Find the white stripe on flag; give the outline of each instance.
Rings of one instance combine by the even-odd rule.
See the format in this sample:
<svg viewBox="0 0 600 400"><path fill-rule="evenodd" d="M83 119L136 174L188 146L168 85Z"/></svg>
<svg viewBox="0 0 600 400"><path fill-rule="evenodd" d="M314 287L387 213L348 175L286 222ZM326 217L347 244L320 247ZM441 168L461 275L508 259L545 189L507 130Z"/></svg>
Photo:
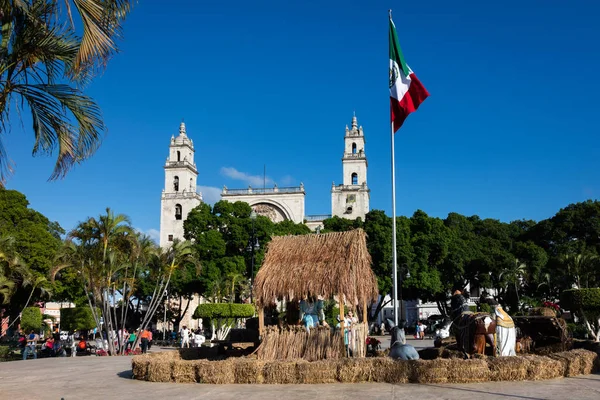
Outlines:
<svg viewBox="0 0 600 400"><path fill-rule="evenodd" d="M395 67L398 72L399 70L398 78L395 83L390 89L390 96L400 101L403 99L404 95L408 92L410 85L411 81L410 77L404 75L403 71L399 67L397 63L393 60L390 60L390 67L391 71Z"/></svg>

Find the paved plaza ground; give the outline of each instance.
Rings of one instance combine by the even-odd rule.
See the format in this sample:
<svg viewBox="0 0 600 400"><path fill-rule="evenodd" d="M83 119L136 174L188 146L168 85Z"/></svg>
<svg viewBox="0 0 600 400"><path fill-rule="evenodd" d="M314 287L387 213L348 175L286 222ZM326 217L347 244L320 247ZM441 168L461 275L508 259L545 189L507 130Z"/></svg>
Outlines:
<svg viewBox="0 0 600 400"><path fill-rule="evenodd" d="M424 400L433 399L512 399L516 400L565 399L575 400L600 399L600 375L592 375L538 382L493 382L478 384L429 385L405 384L397 385L373 383L365 384L275 385L218 385L151 383L131 379L131 357L78 357L43 359L0 363L0 399L28 399L80 400L127 398L150 400L157 399L206 399L281 400L284 395L286 400L303 399L412 399ZM410 341L417 345L429 345L428 341Z"/></svg>

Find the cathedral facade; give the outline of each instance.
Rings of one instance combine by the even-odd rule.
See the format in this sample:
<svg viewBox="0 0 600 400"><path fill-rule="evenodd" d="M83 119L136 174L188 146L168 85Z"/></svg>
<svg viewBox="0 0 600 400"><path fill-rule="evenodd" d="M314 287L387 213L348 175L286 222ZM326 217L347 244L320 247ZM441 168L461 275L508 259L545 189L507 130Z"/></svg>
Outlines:
<svg viewBox="0 0 600 400"><path fill-rule="evenodd" d="M303 183L295 187L272 187L254 188L250 186L246 188L230 189L224 186L221 195L222 200L233 202L238 201L247 202L257 214L266 216L274 222L289 220L298 223L304 223L314 230L322 228L324 220L333 216L350 219L364 218L369 211L370 191L367 184L367 171L368 165L365 150L365 138L362 126L358 125L356 115L351 120L351 127L346 126L344 137L344 149L342 157L342 180L340 185L331 184L331 214L305 215L305 202L306 192ZM161 203L160 246L167 247L175 239L183 239L183 223L190 211L202 203L202 196L196 190L198 173L194 159L195 150L192 141L187 135L185 124L182 122L179 129L179 135L171 137L168 157L164 166L165 174L165 185L162 192Z"/></svg>
<svg viewBox="0 0 600 400"><path fill-rule="evenodd" d="M356 115L354 116L350 128L346 125L344 140L344 150L342 158L342 183L336 186L333 182L331 189L331 214L306 215L304 202L306 193L302 183L297 187L287 187L259 188L229 189L225 186L221 194L222 199L230 202L241 201L247 202L257 214L267 216L274 222L279 222L283 220L290 220L296 223L304 223L314 230L323 227L322 220L335 216L353 220L360 217L363 221L369 210L370 191L367 185L367 169L368 165L365 150L365 139L362 126L358 126Z"/></svg>

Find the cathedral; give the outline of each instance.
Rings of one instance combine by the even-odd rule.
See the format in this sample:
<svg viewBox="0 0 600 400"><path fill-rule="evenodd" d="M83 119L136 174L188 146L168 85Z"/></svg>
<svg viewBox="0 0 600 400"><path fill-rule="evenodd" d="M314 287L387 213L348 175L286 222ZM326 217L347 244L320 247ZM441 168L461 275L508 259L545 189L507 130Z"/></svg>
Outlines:
<svg viewBox="0 0 600 400"><path fill-rule="evenodd" d="M342 158L343 175L341 184L332 183L331 192L331 214L305 215L305 188L302 183L296 187L253 188L231 189L224 186L221 195L222 200L233 202L238 201L247 202L257 214L266 216L274 222L290 220L296 223L304 223L315 231L321 229L323 220L335 216L349 219L364 218L369 211L370 191L367 184L367 169L368 165L365 150L365 139L362 126L358 125L356 116L353 116L350 128L346 126L344 138L344 150ZM161 199L160 247L167 247L175 238L183 239L183 223L192 209L202 203L202 196L196 190L198 173L194 159L194 149L193 142L187 135L185 124L182 122L179 129L179 135L170 137L169 155L164 166L165 172L165 183Z"/></svg>

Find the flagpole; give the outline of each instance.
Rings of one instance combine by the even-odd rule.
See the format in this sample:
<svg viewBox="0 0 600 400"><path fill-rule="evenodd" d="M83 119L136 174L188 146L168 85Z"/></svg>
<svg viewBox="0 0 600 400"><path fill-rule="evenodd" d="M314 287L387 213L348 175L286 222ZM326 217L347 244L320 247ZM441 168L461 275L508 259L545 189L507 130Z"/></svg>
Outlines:
<svg viewBox="0 0 600 400"><path fill-rule="evenodd" d="M397 239L396 224L396 199L395 176L395 163L394 136L393 121L391 124L391 155L392 177L392 251L393 283L393 293L394 315L394 322L397 327L398 323L398 297L397 274L397 250L396 243Z"/></svg>
<svg viewBox="0 0 600 400"><path fill-rule="evenodd" d="M395 165L395 146L394 137L395 135L394 126L391 113L391 108L390 106L391 144L391 163L392 195L392 263L393 285L393 294L394 322L397 327L398 325L398 297L397 274L397 251L396 242L397 238L396 225L396 198ZM390 8L389 13L389 18L392 19L392 11Z"/></svg>

